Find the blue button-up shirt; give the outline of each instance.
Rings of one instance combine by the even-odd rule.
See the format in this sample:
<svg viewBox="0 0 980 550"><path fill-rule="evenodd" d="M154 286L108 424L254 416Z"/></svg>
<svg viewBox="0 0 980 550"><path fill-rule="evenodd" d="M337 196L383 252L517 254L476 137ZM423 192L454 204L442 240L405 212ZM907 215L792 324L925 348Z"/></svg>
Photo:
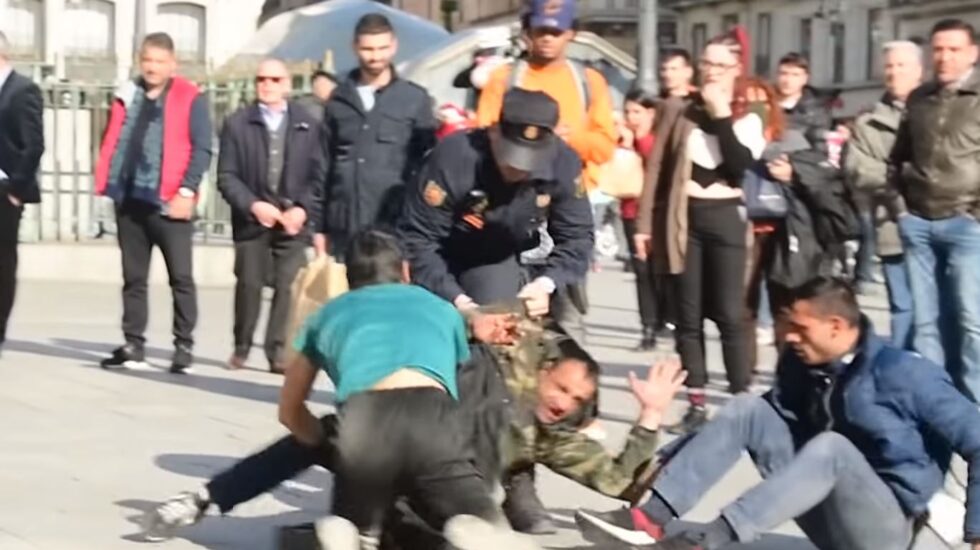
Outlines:
<svg viewBox="0 0 980 550"><path fill-rule="evenodd" d="M260 103L259 108L267 128L271 131L277 131L281 124L287 114L288 108L288 104L283 103L283 109L276 111L264 104Z"/></svg>

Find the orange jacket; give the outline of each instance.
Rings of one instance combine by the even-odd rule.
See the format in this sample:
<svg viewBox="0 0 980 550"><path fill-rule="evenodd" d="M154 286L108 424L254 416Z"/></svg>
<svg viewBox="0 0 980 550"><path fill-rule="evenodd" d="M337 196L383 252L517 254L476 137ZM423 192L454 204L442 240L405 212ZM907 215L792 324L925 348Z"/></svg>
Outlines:
<svg viewBox="0 0 980 550"><path fill-rule="evenodd" d="M540 67L529 64L519 84L522 89L545 92L559 104L559 124L571 128L571 133L567 140L568 145L578 153L584 163L583 184L585 192L596 188L596 176L600 165L611 160L615 152L617 136L613 116L613 107L607 83L600 73L588 67L585 72L590 98L588 113L582 103L582 99L572 69L565 64L551 67ZM505 65L495 70L481 93L477 113L477 118L479 126L490 126L499 120L503 99L509 84L512 65Z"/></svg>

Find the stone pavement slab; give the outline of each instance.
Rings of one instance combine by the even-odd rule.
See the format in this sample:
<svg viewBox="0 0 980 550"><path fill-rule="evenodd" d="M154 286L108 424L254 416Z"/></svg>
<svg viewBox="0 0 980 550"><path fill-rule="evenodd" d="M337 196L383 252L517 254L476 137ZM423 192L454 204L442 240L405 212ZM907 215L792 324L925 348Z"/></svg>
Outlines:
<svg viewBox="0 0 980 550"><path fill-rule="evenodd" d="M196 371L187 377L167 373L170 349L170 300L168 287L152 287L148 350L155 372L109 372L99 369L96 362L121 342L119 286L62 282L26 282L21 285L8 342L0 359L0 483L6 505L0 506L0 549L101 550L147 548L132 537L138 531L132 519L153 503L182 490L196 489L203 480L284 434L276 419L276 404L281 378L265 372L260 350L253 354L254 368L232 373L221 368L231 349L231 288L201 288ZM610 447L619 446L637 410L624 383L628 370L640 369L671 350L643 353L631 351L638 338L633 281L617 269L592 275L588 346L604 364L601 404ZM227 517L211 518L183 532L181 538L152 546L169 549L273 549L274 527L311 520L327 511L331 475L323 470L313 470L236 510ZM570 519L576 508L611 509L619 504L547 472L540 472L540 494L563 528L558 535L540 538L550 548L587 548ZM738 465L689 517L696 520L710 519L719 508L760 479L747 459ZM784 526L752 549L810 550L793 526ZM710 336L708 359L713 371L712 404L721 404L725 399L718 341ZM321 379L314 397L317 411L330 410L331 386ZM869 311L881 327L884 302L880 297L869 301ZM769 348L762 353L766 380L774 354ZM675 417L684 407L676 403Z"/></svg>

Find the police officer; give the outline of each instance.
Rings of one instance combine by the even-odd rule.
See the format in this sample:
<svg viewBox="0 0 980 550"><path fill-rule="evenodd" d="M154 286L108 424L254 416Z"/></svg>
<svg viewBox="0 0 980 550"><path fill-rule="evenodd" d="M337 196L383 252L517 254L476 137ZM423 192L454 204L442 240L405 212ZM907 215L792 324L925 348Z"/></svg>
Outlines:
<svg viewBox="0 0 980 550"><path fill-rule="evenodd" d="M455 304L461 310L520 297L533 317L548 314L550 296L556 288L582 279L588 268L594 238L590 203L580 189L581 160L578 155L553 133L559 116L558 104L546 94L514 88L505 94L500 122L488 128L450 135L434 148L415 186L409 187L399 230L411 264L413 281ZM518 263L519 254L538 245L537 227L546 221L555 245L538 277L527 282Z"/></svg>
<svg viewBox="0 0 980 550"><path fill-rule="evenodd" d="M521 298L531 316L547 315L554 290L583 279L588 269L594 240L591 206L580 184L581 158L553 132L559 119L559 105L547 94L515 88L505 94L499 122L487 128L450 135L435 147L414 188L409 187L399 231L410 262L413 281L455 304L462 312L483 305ZM539 534L555 531L534 489L533 466L523 471L512 471L504 482L508 497L503 508L517 530ZM532 281L524 275L518 260L521 253L538 246L538 227L545 221L555 245Z"/></svg>

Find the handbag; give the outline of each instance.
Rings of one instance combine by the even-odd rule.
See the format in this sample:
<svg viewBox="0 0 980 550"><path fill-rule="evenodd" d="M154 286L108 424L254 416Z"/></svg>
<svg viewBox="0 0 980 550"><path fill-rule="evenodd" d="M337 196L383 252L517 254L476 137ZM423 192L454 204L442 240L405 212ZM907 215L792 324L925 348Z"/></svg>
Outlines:
<svg viewBox="0 0 980 550"><path fill-rule="evenodd" d="M785 218L789 209L789 205L786 194L786 190L782 184L771 179L764 171L764 167L760 165L747 170L743 178L742 187L748 218L753 221L766 220L776 220Z"/></svg>

